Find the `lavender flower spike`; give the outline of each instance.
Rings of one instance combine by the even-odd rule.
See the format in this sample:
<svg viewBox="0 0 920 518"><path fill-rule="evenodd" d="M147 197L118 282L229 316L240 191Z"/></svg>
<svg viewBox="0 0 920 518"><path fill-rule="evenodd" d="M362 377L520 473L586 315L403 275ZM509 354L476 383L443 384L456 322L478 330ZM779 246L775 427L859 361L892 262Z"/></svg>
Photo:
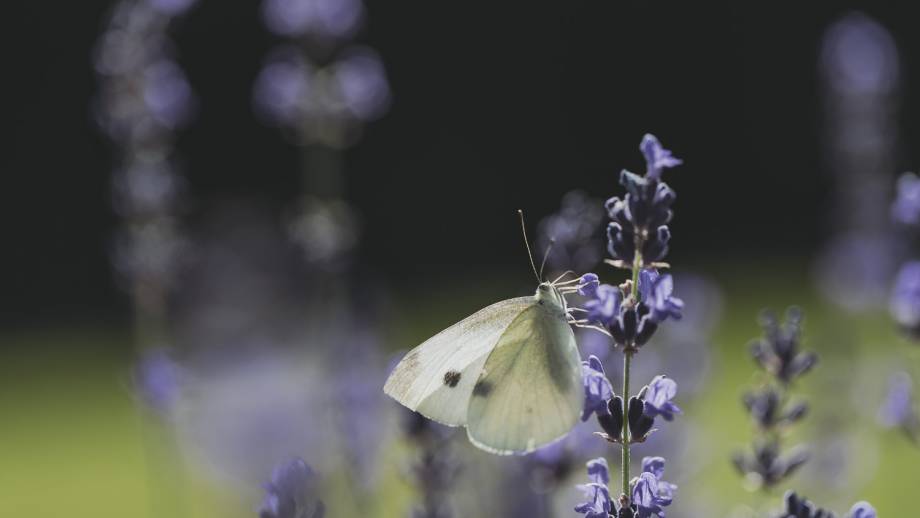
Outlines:
<svg viewBox="0 0 920 518"><path fill-rule="evenodd" d="M677 390L677 383L663 375L657 375L649 384L644 397L644 411L646 416L653 418L660 416L669 421L673 420L675 414L681 414L680 408L670 400L676 396Z"/></svg>
<svg viewBox="0 0 920 518"><path fill-rule="evenodd" d="M649 307L651 320L656 323L660 323L670 317L678 320L682 317L683 301L673 296L673 277L669 274L661 275L655 270L641 270L639 281L639 288L643 303Z"/></svg>
<svg viewBox="0 0 920 518"><path fill-rule="evenodd" d="M891 208L892 219L897 223L908 225L920 225L920 179L914 173L904 173L899 179L897 183L897 196Z"/></svg>
<svg viewBox="0 0 920 518"><path fill-rule="evenodd" d="M258 511L260 518L322 518L325 513L325 508L322 502L316 498L316 475L302 458L294 458L289 461L278 465L273 471L270 482L265 485L266 495Z"/></svg>
<svg viewBox="0 0 920 518"><path fill-rule="evenodd" d="M607 405L607 401L613 397L613 391L611 383L607 378L601 361L595 356L591 355L588 360L582 362L583 375L585 395L585 400L581 420L586 421L595 413L602 415L608 413Z"/></svg>
<svg viewBox="0 0 920 518"><path fill-rule="evenodd" d="M650 134L645 134L640 144L640 149L644 156L647 166L646 178L658 180L661 176L661 173L664 168L671 168L682 164L682 160L673 156L671 152L663 147L655 136Z"/></svg>
<svg viewBox="0 0 920 518"><path fill-rule="evenodd" d="M860 501L853 505L848 515L848 518L877 518L877 512L867 501Z"/></svg>

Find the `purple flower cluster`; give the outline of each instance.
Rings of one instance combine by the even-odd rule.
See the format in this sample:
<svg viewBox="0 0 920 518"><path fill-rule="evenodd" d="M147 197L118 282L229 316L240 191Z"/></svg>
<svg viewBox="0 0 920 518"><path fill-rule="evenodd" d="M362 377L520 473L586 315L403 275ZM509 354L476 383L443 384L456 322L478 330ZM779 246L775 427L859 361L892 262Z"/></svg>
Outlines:
<svg viewBox="0 0 920 518"><path fill-rule="evenodd" d="M628 443L643 442L651 432L656 418L661 417L667 421L672 421L675 415L681 413L680 408L671 400L676 396L677 384L668 377L661 375L657 376L647 385L642 388L636 396L631 397L624 413L624 399L615 394L599 359L592 355L583 364L585 400L582 416L583 422L595 414L603 432L601 436L612 443L624 443L623 426L625 418L630 433Z"/></svg>
<svg viewBox="0 0 920 518"><path fill-rule="evenodd" d="M607 227L608 243L608 251L613 259L632 264L638 251L644 260L650 262L662 260L667 255L670 232L667 226L673 215L671 208L676 196L673 190L665 183L661 181L661 174L664 168L669 168L682 164L680 160L673 157L670 151L664 149L654 136L648 134L643 138L640 148L645 157L647 169L644 177L625 170L621 172L620 183L628 192L622 199L612 196L604 205L612 222Z"/></svg>
<svg viewBox="0 0 920 518"><path fill-rule="evenodd" d="M794 448L783 454L780 442L780 431L801 420L809 412L806 402L792 400L787 394L789 385L810 370L818 362L815 353L800 351L802 319L802 312L796 308L789 308L785 323L780 324L773 313L766 312L760 317L764 335L750 345L751 354L759 366L768 373L772 381L743 395L743 404L758 432L752 444L751 453L738 452L733 457L733 462L738 471L757 487L773 487L789 477L808 460L809 455L803 447Z"/></svg>
<svg viewBox="0 0 920 518"><path fill-rule="evenodd" d="M317 476L302 458L294 458L276 466L273 471L270 480L264 487L266 494L258 512L260 518L323 518L325 511L324 503L317 498Z"/></svg>
<svg viewBox="0 0 920 518"><path fill-rule="evenodd" d="M818 507L806 498L801 497L792 491L788 491L785 496L785 509L777 515L777 518L836 518L835 513ZM868 502L860 501L853 505L850 510L845 516L845 518L877 518L877 512Z"/></svg>
<svg viewBox="0 0 920 518"><path fill-rule="evenodd" d="M637 518L665 517L665 508L672 503L677 486L663 480L665 461L662 457L645 457L642 461L642 472L630 482L631 490L631 498L628 505L624 505L621 501L612 499L608 485L610 480L608 465L604 458L593 459L587 463L588 483L580 486L588 500L576 506L575 511L584 514L586 518L607 518L611 516Z"/></svg>
<svg viewBox="0 0 920 518"><path fill-rule="evenodd" d="M684 301L673 296L673 277L668 274L661 275L654 269L645 269L640 272L638 282L639 301L628 299L620 287L604 284L597 285L597 277L594 273L585 274L580 280L579 293L590 297L584 304L587 322L605 327L614 339L615 344L630 350L634 350L646 344L657 329L658 325L669 318L680 319Z"/></svg>
<svg viewBox="0 0 920 518"><path fill-rule="evenodd" d="M637 509L636 518L665 517L664 507L669 506L672 502L677 486L663 480L665 461L662 457L645 457L642 461L642 472L632 483L632 503Z"/></svg>

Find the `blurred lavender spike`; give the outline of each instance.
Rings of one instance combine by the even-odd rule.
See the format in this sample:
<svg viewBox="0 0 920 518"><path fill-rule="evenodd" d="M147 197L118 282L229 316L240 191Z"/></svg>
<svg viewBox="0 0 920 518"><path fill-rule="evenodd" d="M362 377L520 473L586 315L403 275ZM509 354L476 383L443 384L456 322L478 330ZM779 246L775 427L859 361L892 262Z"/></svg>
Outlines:
<svg viewBox="0 0 920 518"><path fill-rule="evenodd" d="M259 518L322 518L325 514L325 507L322 501L317 498L317 476L304 460L298 457L277 465L274 469L269 482L264 487L267 494L258 510Z"/></svg>
<svg viewBox="0 0 920 518"><path fill-rule="evenodd" d="M292 132L296 144L302 146L316 144L335 149L346 147L357 141L365 124L382 116L389 109L391 94L382 61L374 50L350 42L360 27L365 17L363 4L358 0L263 0L263 20L274 33L300 41L280 47L268 57L254 85L253 102L258 115L267 123Z"/></svg>
<svg viewBox="0 0 920 518"><path fill-rule="evenodd" d="M899 91L900 75L898 49L888 30L876 21L862 13L853 12L843 16L828 27L823 37L819 65L825 93L825 167L833 174L832 211L827 220L832 227L831 236L814 265L815 279L823 296L844 309L855 312L869 311L883 304L900 250L891 230L887 215L891 189L889 179L895 165L893 161L897 154Z"/></svg>

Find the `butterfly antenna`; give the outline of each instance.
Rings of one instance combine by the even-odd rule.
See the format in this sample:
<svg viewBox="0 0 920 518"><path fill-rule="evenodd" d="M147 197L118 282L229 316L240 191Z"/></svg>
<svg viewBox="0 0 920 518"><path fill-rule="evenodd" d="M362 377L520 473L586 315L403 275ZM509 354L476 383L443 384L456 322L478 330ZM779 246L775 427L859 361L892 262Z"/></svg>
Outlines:
<svg viewBox="0 0 920 518"><path fill-rule="evenodd" d="M542 282L540 275L537 270L535 264L526 231L526 227L525 225L523 211L519 209L518 212L520 217L522 232L525 244L533 271L537 279L538 283Z"/></svg>
<svg viewBox="0 0 920 518"><path fill-rule="evenodd" d="M549 255L555 243L555 238L551 238L550 243L545 252L542 260L541 265L539 272L539 278L543 279L543 274L546 263Z"/></svg>

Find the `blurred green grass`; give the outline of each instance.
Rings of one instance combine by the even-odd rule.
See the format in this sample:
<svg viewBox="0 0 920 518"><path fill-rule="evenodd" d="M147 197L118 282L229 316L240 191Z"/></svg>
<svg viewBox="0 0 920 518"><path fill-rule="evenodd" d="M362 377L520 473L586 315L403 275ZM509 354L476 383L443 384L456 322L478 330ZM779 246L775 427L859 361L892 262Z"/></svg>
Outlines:
<svg viewBox="0 0 920 518"><path fill-rule="evenodd" d="M169 448L154 447L166 432L141 412L130 391L131 335L119 329L73 329L6 334L0 366L0 489L0 516L61 517L126 517L141 516L236 517L251 516L260 496L257 488L250 492L229 491L179 468ZM820 447L829 439L828 429L852 438L842 451L866 463L866 479L853 482L807 477L803 471L788 483L841 513L856 499L870 500L882 516L904 515L904 495L909 495L917 479L920 451L895 432L881 430L875 423L877 405L886 385L885 373L894 365L916 374L920 355L894 331L884 311L854 317L839 311L817 298L801 268L774 266L768 270L719 269L714 276L723 287L724 313L712 342L713 362L709 380L701 395L685 407L685 418L699 426L706 439L699 472L681 486L675 508L688 496L699 502L718 502L717 508L727 510L726 502L754 506L778 504L783 487L773 496L746 492L729 462L730 454L748 442L751 430L739 402L743 390L756 378L745 345L760 332L755 317L764 306L781 310L793 302L806 310L805 344L821 353L823 362L797 390L812 403L813 412L789 442L804 441ZM475 282L441 288L448 296L406 292L395 295L387 344L413 344L494 298L509 297L507 282ZM384 473L377 495L381 517L398 513L412 497L396 473ZM329 500L348 499L348 490L340 489ZM761 272L790 272L782 276ZM679 464L668 469L679 472Z"/></svg>

